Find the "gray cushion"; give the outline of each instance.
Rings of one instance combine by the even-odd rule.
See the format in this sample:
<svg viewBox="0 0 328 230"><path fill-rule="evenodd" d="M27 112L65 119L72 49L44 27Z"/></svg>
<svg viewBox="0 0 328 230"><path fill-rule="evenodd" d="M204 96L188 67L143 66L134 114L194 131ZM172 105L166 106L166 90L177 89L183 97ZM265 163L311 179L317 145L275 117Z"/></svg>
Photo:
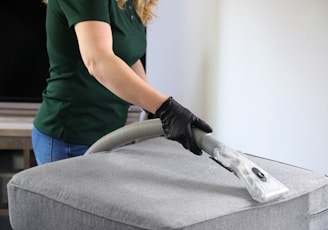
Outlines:
<svg viewBox="0 0 328 230"><path fill-rule="evenodd" d="M8 185L10 222L15 230L58 229L62 230L143 229L204 229L245 230L249 229L274 230L293 229L319 230L328 229L328 178L320 173L253 156L248 157L289 188L290 192L284 198L268 203L262 204L252 200L241 181L231 173L208 158L207 154L196 156L185 150L178 143L159 137L106 152L64 160L25 170L14 176Z"/></svg>

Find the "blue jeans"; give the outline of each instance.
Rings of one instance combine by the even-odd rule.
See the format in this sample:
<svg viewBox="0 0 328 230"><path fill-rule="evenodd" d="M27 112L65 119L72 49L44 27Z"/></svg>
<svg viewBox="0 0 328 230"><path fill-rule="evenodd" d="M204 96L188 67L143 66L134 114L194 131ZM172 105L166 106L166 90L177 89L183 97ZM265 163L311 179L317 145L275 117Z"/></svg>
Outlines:
<svg viewBox="0 0 328 230"><path fill-rule="evenodd" d="M32 133L32 142L34 154L38 165L39 165L55 161L69 158L82 155L85 153L90 146L84 145L79 145L67 143L57 139L52 138L44 134L39 131L33 126Z"/></svg>

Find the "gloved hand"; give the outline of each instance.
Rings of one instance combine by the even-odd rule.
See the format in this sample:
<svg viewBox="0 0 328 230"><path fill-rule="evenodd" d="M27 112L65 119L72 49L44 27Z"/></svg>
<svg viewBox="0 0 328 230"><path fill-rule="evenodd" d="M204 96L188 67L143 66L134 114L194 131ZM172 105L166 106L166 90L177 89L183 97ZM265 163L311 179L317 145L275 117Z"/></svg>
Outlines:
<svg viewBox="0 0 328 230"><path fill-rule="evenodd" d="M177 102L170 96L160 107L156 112L155 115L159 117L162 123L162 125L166 138L177 141L183 145L183 147L189 150L197 155L201 155L202 153L201 149L196 145L193 134L192 129L194 126L208 133L212 132L212 128L206 123L202 120L197 117L191 112Z"/></svg>

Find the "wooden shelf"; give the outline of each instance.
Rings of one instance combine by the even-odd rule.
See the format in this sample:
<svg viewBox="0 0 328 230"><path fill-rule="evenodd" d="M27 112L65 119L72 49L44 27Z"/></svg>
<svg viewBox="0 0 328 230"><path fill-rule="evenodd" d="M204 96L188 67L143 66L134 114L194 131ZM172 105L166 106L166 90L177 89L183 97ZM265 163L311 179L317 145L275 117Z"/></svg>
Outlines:
<svg viewBox="0 0 328 230"><path fill-rule="evenodd" d="M27 108L22 108L8 107L7 104L4 107L0 102L0 150L22 150L23 154L24 164L24 169L31 168L30 162L31 158L30 153L32 149L31 133L33 125L33 120L36 113L38 107L28 104ZM2 208L0 211L0 216L9 216L8 209Z"/></svg>

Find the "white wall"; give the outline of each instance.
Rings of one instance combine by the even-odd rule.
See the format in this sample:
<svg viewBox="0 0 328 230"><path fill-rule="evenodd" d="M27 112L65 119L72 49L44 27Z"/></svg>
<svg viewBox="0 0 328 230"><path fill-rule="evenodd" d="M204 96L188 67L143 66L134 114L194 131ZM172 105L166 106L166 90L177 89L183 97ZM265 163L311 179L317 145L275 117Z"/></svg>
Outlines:
<svg viewBox="0 0 328 230"><path fill-rule="evenodd" d="M219 137L239 149L255 154L269 157L300 166L318 170L328 173L328 13L328 1L324 0L305 1L293 0L286 0L264 1L259 0L237 1L226 0L220 1L219 12L219 43L218 50L219 76L218 92L216 99L219 113L216 128L220 132Z"/></svg>
<svg viewBox="0 0 328 230"><path fill-rule="evenodd" d="M319 171L328 174L328 16L328 0L272 0L268 1L258 0L237 1L233 0L225 0L181 1L166 0L159 2L158 13L160 17L149 27L148 34L149 43L148 48L147 70L151 84L177 99L210 122L214 128L216 137L230 146L243 151Z"/></svg>
<svg viewBox="0 0 328 230"><path fill-rule="evenodd" d="M159 2L156 11L157 17L148 27L147 31L148 37L147 60L147 73L150 84L168 95L172 95L174 98L200 116L204 118L207 107L207 100L205 100L209 90L207 81L212 70L211 65L215 65L217 48L215 33L217 26L217 19L216 12L218 0L206 0L207 5L202 1L178 0L165 0Z"/></svg>

